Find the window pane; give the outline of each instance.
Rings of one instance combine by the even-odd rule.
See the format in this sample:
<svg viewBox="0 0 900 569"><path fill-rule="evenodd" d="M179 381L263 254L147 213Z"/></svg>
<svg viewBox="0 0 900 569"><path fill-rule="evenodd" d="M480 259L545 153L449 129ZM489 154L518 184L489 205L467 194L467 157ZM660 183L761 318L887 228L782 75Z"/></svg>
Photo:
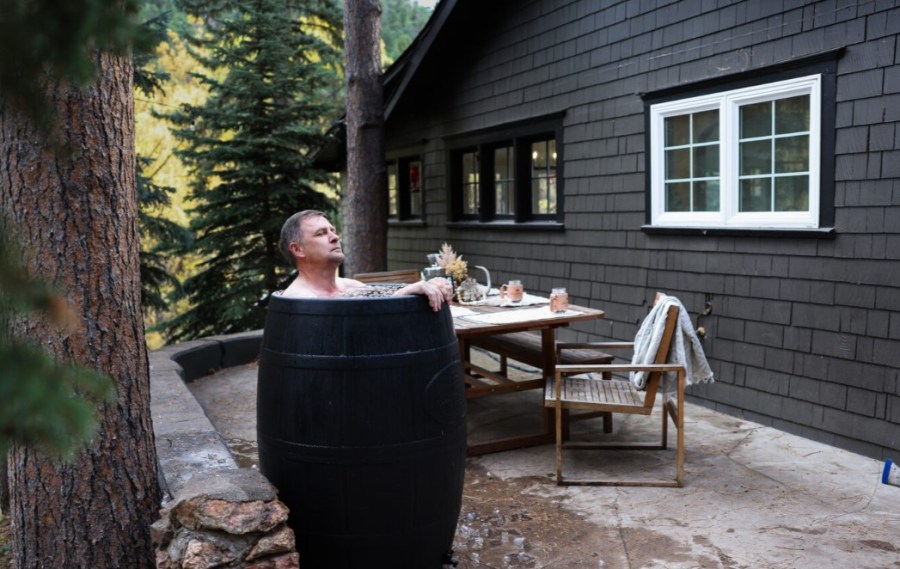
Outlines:
<svg viewBox="0 0 900 569"><path fill-rule="evenodd" d="M512 203L513 198L512 189L512 183L508 181L499 181L495 183L495 191L496 195L495 212L498 215L510 215L514 211Z"/></svg>
<svg viewBox="0 0 900 569"><path fill-rule="evenodd" d="M463 207L463 214L477 214L480 209L479 180L479 173L478 156L476 152L467 152L462 155L463 169L462 167Z"/></svg>
<svg viewBox="0 0 900 569"><path fill-rule="evenodd" d="M685 149L669 150L665 152L666 171L665 178L669 180L690 178L690 149L686 148Z"/></svg>
<svg viewBox="0 0 900 569"><path fill-rule="evenodd" d="M771 114L772 102L763 102L761 103L746 105L742 106L740 112L740 138L750 138L771 135Z"/></svg>
<svg viewBox="0 0 900 569"><path fill-rule="evenodd" d="M551 178L546 179L536 179L532 181L532 206L534 214L553 214L557 212L556 193L556 180Z"/></svg>
<svg viewBox="0 0 900 569"><path fill-rule="evenodd" d="M809 207L809 176L805 175L797 176L784 176L775 178L775 211L808 211Z"/></svg>
<svg viewBox="0 0 900 569"><path fill-rule="evenodd" d="M709 181L698 181L693 183L694 193L694 204L693 211L701 211L710 212L719 211L719 200L720 190L718 180L713 180Z"/></svg>
<svg viewBox="0 0 900 569"><path fill-rule="evenodd" d="M740 185L740 196L739 200L741 212L758 212L771 211L771 178L756 178L741 180Z"/></svg>
<svg viewBox="0 0 900 569"><path fill-rule="evenodd" d="M694 147L694 167L693 178L716 177L719 175L719 149L718 145L704 146Z"/></svg>
<svg viewBox="0 0 900 569"><path fill-rule="evenodd" d="M690 211L690 193L691 191L689 182L680 182L676 183L666 183L666 212L686 212Z"/></svg>
<svg viewBox="0 0 900 569"><path fill-rule="evenodd" d="M713 110L694 114L694 134L693 139L694 143L711 142L719 141L719 127L718 110Z"/></svg>
<svg viewBox="0 0 900 569"><path fill-rule="evenodd" d="M497 215L506 215L513 214L515 210L515 201L514 160L513 147L508 147L495 148L494 155L495 210Z"/></svg>
<svg viewBox="0 0 900 569"><path fill-rule="evenodd" d="M398 188L397 163L391 163L387 165L387 182L389 202L389 217L398 217Z"/></svg>
<svg viewBox="0 0 900 569"><path fill-rule="evenodd" d="M687 145L690 141L690 115L682 115L681 116L669 117L664 120L665 127L665 147Z"/></svg>
<svg viewBox="0 0 900 569"><path fill-rule="evenodd" d="M422 202L421 179L421 161L415 160L409 162L409 183L410 215L418 217L422 215Z"/></svg>
<svg viewBox="0 0 900 569"><path fill-rule="evenodd" d="M537 214L553 214L557 212L556 180L556 172L557 156L555 138L531 143L532 201L532 213Z"/></svg>
<svg viewBox="0 0 900 569"><path fill-rule="evenodd" d="M665 204L666 211L675 212L708 211L717 211L719 206L719 182L716 178L720 176L719 113L718 109L694 113L666 119L667 136L671 135L672 142L681 143L682 147L676 148L667 147L664 152L666 189ZM682 137L682 130L685 126L688 130L687 137ZM711 183L715 189L709 189L707 183Z"/></svg>
<svg viewBox="0 0 900 569"><path fill-rule="evenodd" d="M761 140L763 141L746 142L740 143L740 175L744 176L766 174L772 173L771 155L771 140Z"/></svg>
<svg viewBox="0 0 900 569"><path fill-rule="evenodd" d="M548 164L547 159L547 146L546 141L541 141L539 142L532 143L532 171L539 170L545 170Z"/></svg>
<svg viewBox="0 0 900 569"><path fill-rule="evenodd" d="M511 151L511 147L504 147L495 149L494 154L494 161L495 179L509 179L511 157L510 153Z"/></svg>
<svg viewBox="0 0 900 569"><path fill-rule="evenodd" d="M803 135L775 139L775 173L806 172L809 167L809 136Z"/></svg>
<svg viewBox="0 0 900 569"><path fill-rule="evenodd" d="M808 95L777 100L775 103L775 134L787 134L797 132L805 132L809 130L810 126L810 98Z"/></svg>

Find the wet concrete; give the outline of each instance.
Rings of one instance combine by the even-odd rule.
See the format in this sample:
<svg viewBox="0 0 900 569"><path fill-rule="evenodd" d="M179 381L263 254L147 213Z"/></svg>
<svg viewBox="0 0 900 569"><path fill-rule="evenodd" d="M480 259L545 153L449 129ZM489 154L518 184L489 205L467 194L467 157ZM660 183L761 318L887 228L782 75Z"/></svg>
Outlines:
<svg viewBox="0 0 900 569"><path fill-rule="evenodd" d="M468 459L462 511L453 548L461 568L596 568L605 569L708 568L749 569L900 568L900 488L880 484L880 472L884 463L689 404L686 415L686 488L635 488L559 487L555 484L555 446L547 445ZM189 383L192 391L241 464L255 465L255 365L233 367ZM533 392L469 401L469 441L541 428L539 394ZM566 472L575 475L602 471L607 475L674 474L674 452L640 453L582 451L566 454ZM614 434L606 438L645 436L652 440L658 430L658 418L617 418ZM574 426L573 439L602 436L600 421L583 421Z"/></svg>

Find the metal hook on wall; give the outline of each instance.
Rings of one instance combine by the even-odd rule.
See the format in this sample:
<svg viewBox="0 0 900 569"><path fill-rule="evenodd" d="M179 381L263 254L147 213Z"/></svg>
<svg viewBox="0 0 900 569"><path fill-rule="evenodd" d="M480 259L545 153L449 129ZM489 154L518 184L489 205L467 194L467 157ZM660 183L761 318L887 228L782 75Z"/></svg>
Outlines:
<svg viewBox="0 0 900 569"><path fill-rule="evenodd" d="M706 293L705 298L705 304L702 313L697 315L696 326L696 333L701 338L705 338L706 334L706 328L701 324L701 320L709 316L713 313L713 308L712 301L713 295L710 293Z"/></svg>

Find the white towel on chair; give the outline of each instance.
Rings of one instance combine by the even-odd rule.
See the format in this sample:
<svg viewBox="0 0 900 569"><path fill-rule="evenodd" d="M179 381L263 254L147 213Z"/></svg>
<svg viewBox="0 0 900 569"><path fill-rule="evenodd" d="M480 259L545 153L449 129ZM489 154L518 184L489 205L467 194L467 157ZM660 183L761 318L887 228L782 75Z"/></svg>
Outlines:
<svg viewBox="0 0 900 569"><path fill-rule="evenodd" d="M674 305L678 307L679 313L673 340L666 362L685 366L686 384L688 385L699 382L714 382L713 373L706 359L703 349L686 309L676 297L664 295L658 301L644 320L635 337L632 365L644 365L653 363L664 331L668 308ZM643 372L631 372L631 382L639 389L646 389L646 378ZM669 380L674 378L674 374L667 374Z"/></svg>

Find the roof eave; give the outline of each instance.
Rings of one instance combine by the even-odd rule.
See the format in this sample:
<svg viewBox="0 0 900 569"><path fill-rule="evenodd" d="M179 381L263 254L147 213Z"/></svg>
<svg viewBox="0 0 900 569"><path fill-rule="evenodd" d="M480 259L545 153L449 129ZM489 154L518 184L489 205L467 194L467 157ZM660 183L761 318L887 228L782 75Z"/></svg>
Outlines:
<svg viewBox="0 0 900 569"><path fill-rule="evenodd" d="M449 16L458 3L458 0L440 0L431 16L426 24L410 46L385 72L383 82L385 93L389 93L385 99L384 112L384 118L386 122L398 104L410 82L419 70L426 56L443 29Z"/></svg>

